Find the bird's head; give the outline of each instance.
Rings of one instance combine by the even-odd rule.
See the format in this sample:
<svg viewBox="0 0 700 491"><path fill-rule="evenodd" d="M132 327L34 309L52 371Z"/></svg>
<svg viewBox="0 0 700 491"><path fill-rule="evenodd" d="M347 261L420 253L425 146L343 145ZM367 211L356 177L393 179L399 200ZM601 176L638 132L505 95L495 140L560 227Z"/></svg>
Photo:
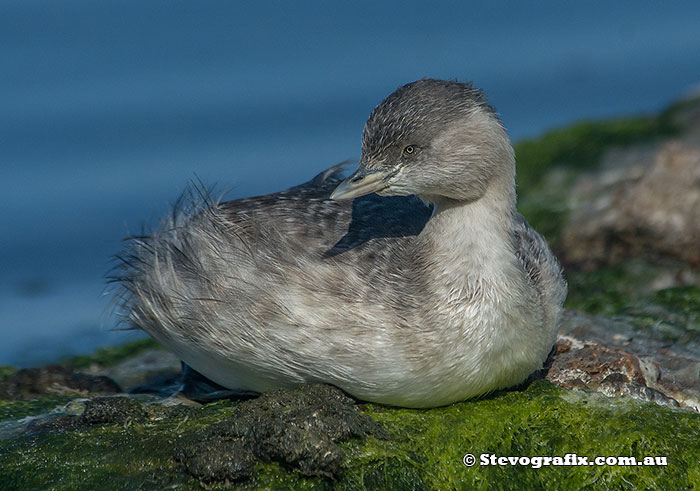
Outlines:
<svg viewBox="0 0 700 491"><path fill-rule="evenodd" d="M362 156L357 171L338 185L330 197L337 200L349 199L374 192L381 195L417 195L425 200L434 202L445 198L460 201L474 201L481 197L495 177L503 177L512 183L514 178L514 162L512 146L504 129L493 109L487 104L481 91L475 88L471 84L431 79L424 79L400 87L373 110L365 126L362 141Z"/></svg>

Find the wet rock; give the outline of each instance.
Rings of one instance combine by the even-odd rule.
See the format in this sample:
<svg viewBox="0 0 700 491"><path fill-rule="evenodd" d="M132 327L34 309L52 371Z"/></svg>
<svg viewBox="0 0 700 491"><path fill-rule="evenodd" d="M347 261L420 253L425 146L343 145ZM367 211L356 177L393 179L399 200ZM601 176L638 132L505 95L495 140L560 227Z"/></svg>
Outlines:
<svg viewBox="0 0 700 491"><path fill-rule="evenodd" d="M580 175L574 186L570 206L572 210L562 232L562 258L566 263L590 269L619 262L631 256L645 256L654 255L674 258L696 267L700 266L700 136L689 134L682 138L667 142L660 146L640 147L609 152L597 172Z"/></svg>
<svg viewBox="0 0 700 491"><path fill-rule="evenodd" d="M82 422L89 425L104 424L125 423L131 421L140 421L147 418L148 414L144 407L135 399L127 397L99 397L86 402L85 409L81 417Z"/></svg>
<svg viewBox="0 0 700 491"><path fill-rule="evenodd" d="M623 396L673 406L679 405L700 412L700 346L696 343L678 344L658 337L658 332L641 328L633 323L631 318L621 316L614 319L567 311L563 319L556 348L547 375L548 380L566 388L597 391L610 396Z"/></svg>
<svg viewBox="0 0 700 491"><path fill-rule="evenodd" d="M648 387L645 374L641 367L639 358L635 354L619 350L613 350L598 344L587 344L579 348L573 347L569 344L563 343L557 345L553 361L546 378L552 382L564 388L597 391L609 396L623 396L653 402L658 404L678 407L680 403L659 391Z"/></svg>
<svg viewBox="0 0 700 491"><path fill-rule="evenodd" d="M100 375L89 375L75 372L68 368L56 365L43 366L45 367L23 369L19 370L0 382L0 399L14 400L21 399L31 399L46 395L60 395L65 394L84 395L88 393L118 393L122 390L113 380L108 377Z"/></svg>
<svg viewBox="0 0 700 491"><path fill-rule="evenodd" d="M155 348L148 348L137 351L134 355L128 356L113 365L105 366L95 363L85 368L84 372L94 375L105 375L116 381L126 392L132 392L136 387L141 388L136 392L171 393L176 390L179 383L180 371L180 360L172 353L163 349ZM130 344L136 348L140 348L139 342ZM124 346L124 351L128 350L128 346ZM151 387L150 391L147 387Z"/></svg>
<svg viewBox="0 0 700 491"><path fill-rule="evenodd" d="M118 393L122 392L120 386L112 379L106 376L99 376L89 375L82 373L75 373L69 377L69 387L81 392L94 393Z"/></svg>
<svg viewBox="0 0 700 491"><path fill-rule="evenodd" d="M225 479L235 480L250 476L251 458L265 462L277 462L304 475L337 478L343 470L344 454L338 443L354 438L360 438L372 435L378 438L387 438L386 434L380 425L371 418L361 413L353 400L337 388L325 385L301 386L294 390L283 389L267 393L254 400L245 401L236 407L232 416L203 431L188 435L184 440L176 457L191 473L206 481Z"/></svg>
<svg viewBox="0 0 700 491"><path fill-rule="evenodd" d="M73 431L77 430L83 426L83 423L79 417L72 415L61 415L59 416L45 418L41 418L31 421L26 428L26 432L30 433L41 432L48 432Z"/></svg>

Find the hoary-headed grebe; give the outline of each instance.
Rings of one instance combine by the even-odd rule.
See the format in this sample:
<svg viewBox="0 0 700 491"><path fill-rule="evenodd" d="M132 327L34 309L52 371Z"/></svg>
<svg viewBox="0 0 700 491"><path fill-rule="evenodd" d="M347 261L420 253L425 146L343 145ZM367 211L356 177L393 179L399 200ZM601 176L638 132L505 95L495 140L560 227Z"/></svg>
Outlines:
<svg viewBox="0 0 700 491"><path fill-rule="evenodd" d="M480 90L466 83L424 79L399 88L374 109L365 125L359 169L340 183L338 166L327 170L308 183L274 194L219 203L199 199L173 213L151 236L132 239L122 255L118 273L123 311L133 325L145 331L199 372L228 389L261 392L280 387L319 382L332 384L360 399L405 407L430 407L448 404L520 383L541 367L553 344L567 289L558 263L546 243L516 210L514 153L506 132Z"/></svg>

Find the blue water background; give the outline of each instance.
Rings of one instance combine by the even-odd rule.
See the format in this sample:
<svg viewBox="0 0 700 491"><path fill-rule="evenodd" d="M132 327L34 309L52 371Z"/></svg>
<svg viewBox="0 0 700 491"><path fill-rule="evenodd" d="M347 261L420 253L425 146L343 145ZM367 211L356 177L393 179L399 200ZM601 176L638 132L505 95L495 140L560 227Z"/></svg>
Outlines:
<svg viewBox="0 0 700 491"><path fill-rule="evenodd" d="M134 334L109 331L115 324L104 289L104 276L122 237L158 220L194 176L228 191L229 198L271 192L300 183L334 163L359 156L362 126L371 109L400 84L425 76L471 80L485 89L514 140L537 135L549 128L579 119L654 112L700 83L700 1L533 2L305 2L63 1L5 0L0 3L0 347L0 364L30 365L132 339Z"/></svg>

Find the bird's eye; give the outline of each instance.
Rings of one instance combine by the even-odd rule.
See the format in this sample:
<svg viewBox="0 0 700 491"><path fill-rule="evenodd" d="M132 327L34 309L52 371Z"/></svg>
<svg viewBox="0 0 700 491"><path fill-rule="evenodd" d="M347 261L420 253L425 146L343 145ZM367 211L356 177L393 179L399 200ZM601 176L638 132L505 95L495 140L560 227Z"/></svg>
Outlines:
<svg viewBox="0 0 700 491"><path fill-rule="evenodd" d="M408 145L403 149L404 154L409 155L413 154L415 151L415 147L412 145Z"/></svg>

